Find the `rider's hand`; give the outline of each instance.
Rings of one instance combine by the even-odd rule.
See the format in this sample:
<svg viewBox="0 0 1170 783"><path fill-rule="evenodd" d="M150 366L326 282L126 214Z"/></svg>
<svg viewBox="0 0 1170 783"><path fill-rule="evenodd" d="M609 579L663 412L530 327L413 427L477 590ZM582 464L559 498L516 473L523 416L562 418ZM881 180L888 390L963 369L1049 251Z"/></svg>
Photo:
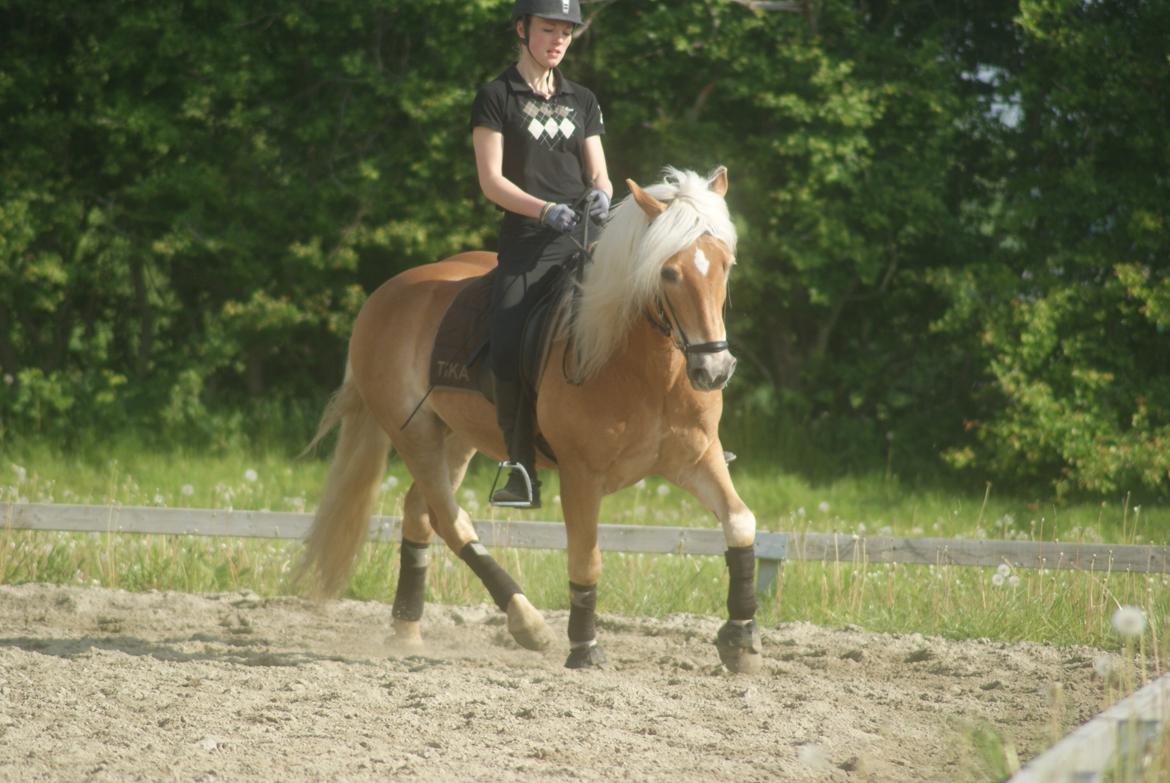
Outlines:
<svg viewBox="0 0 1170 783"><path fill-rule="evenodd" d="M562 233L568 233L573 229L578 221L578 217L571 207L565 204L546 204L540 215L540 222L552 229Z"/></svg>
<svg viewBox="0 0 1170 783"><path fill-rule="evenodd" d="M610 205L610 197L604 190L594 188L590 194L590 207L589 214L596 222L602 222L608 217Z"/></svg>

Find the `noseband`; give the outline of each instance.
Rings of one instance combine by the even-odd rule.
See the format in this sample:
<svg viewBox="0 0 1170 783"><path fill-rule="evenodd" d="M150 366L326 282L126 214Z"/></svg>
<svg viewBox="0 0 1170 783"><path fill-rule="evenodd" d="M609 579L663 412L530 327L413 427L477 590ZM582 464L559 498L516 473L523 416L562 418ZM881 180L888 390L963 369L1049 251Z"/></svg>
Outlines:
<svg viewBox="0 0 1170 783"><path fill-rule="evenodd" d="M658 331L667 337L687 357L698 354L710 354L729 350L729 343L725 340L693 344L689 340L678 318L672 303L665 291L655 296L655 304L656 314L652 314L649 310L645 311L645 316L648 322ZM677 340L673 335L677 331Z"/></svg>

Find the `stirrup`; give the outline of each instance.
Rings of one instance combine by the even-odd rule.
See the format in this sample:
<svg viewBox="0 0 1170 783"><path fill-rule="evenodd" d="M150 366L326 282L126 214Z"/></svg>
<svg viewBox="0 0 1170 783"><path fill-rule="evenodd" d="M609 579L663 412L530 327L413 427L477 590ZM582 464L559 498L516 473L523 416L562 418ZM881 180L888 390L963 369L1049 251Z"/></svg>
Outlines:
<svg viewBox="0 0 1170 783"><path fill-rule="evenodd" d="M532 480L527 470L522 463L504 460L500 462L489 495L489 505L499 507L522 508L532 508L534 496ZM494 500L500 476L505 469L512 470L519 470L524 480L527 498L523 500L507 501L498 501Z"/></svg>

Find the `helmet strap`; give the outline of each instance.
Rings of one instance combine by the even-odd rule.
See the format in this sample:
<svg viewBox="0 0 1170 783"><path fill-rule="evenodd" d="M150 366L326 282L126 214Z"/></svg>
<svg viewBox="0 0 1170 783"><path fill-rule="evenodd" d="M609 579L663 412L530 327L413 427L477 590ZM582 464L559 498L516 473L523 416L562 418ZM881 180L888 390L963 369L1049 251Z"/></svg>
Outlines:
<svg viewBox="0 0 1170 783"><path fill-rule="evenodd" d="M526 50L532 59L535 61L535 57L530 48L530 38L529 31L532 17L530 14L524 16L523 23L524 33L521 40Z"/></svg>

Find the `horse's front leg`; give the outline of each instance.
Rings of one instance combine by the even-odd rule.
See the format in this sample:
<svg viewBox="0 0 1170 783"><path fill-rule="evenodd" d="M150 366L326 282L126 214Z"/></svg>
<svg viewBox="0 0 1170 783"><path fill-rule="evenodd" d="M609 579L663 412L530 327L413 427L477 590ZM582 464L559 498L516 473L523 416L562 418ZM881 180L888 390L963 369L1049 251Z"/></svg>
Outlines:
<svg viewBox="0 0 1170 783"><path fill-rule="evenodd" d="M717 633L716 644L722 663L732 672L751 674L758 672L762 664L760 633L754 618L757 607L755 592L755 552L756 520L754 515L738 495L731 480L721 443L716 439L692 472L680 477L680 485L692 492L719 520L723 529L727 546L725 556L729 577L727 605L729 619Z"/></svg>
<svg viewBox="0 0 1170 783"><path fill-rule="evenodd" d="M566 529L570 601L570 616L568 626L570 652L565 666L570 669L603 667L608 660L596 639L595 614L598 584L601 570L601 560L598 542L598 518L602 493L600 483L583 471L561 468L561 491Z"/></svg>

